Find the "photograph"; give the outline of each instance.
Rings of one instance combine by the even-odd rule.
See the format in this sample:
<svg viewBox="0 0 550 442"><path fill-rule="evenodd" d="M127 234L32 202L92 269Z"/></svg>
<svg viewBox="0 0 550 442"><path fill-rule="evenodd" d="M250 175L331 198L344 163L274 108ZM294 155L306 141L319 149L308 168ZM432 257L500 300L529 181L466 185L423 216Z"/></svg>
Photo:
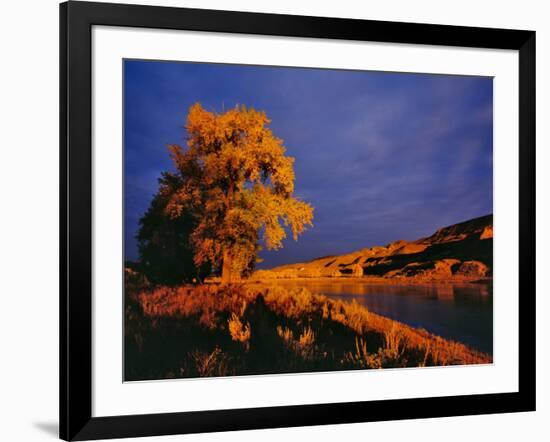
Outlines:
<svg viewBox="0 0 550 442"><path fill-rule="evenodd" d="M493 77L423 73L210 63L181 60L123 59L123 67L123 219L124 256L120 266L124 276L123 382L189 378L287 374L377 369L424 369L494 363L493 295Z"/></svg>
<svg viewBox="0 0 550 442"><path fill-rule="evenodd" d="M413 442L540 441L549 432L550 412L550 279L545 276L550 264L550 123L550 24L545 2L461 2L455 5L433 0L379 2L295 0L264 2L209 0L34 0L2 3L4 54L0 163L2 198L2 349L0 442L141 440L145 442L371 442Z"/></svg>

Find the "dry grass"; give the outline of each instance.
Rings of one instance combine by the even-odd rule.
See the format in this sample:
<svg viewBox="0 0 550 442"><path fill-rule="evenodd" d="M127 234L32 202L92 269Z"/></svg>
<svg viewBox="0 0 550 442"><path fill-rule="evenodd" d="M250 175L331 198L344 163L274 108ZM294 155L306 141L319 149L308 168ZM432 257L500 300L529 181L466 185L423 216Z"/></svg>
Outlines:
<svg viewBox="0 0 550 442"><path fill-rule="evenodd" d="M491 363L491 356L474 350L460 343L445 339L376 314L355 302L345 302L313 294L305 289L293 290L262 284L223 286L212 285L159 288L151 291L131 292L128 300L126 333L128 378L137 379L165 377L216 376L240 374L352 369L360 368L418 367Z"/></svg>

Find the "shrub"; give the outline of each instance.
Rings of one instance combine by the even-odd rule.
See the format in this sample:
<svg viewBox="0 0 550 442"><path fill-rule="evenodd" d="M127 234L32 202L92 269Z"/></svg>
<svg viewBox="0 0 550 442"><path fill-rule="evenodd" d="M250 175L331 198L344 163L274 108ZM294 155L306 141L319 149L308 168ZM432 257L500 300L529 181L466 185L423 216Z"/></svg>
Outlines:
<svg viewBox="0 0 550 442"><path fill-rule="evenodd" d="M194 363L196 372L199 377L224 376L228 376L228 371L227 366L228 358L217 345L212 352L194 351L190 355Z"/></svg>
<svg viewBox="0 0 550 442"><path fill-rule="evenodd" d="M233 341L240 342L244 347L247 351L249 348L249 342L251 335L251 329L249 323L243 324L240 319L239 316L232 312L230 319L228 319L228 324L229 332Z"/></svg>

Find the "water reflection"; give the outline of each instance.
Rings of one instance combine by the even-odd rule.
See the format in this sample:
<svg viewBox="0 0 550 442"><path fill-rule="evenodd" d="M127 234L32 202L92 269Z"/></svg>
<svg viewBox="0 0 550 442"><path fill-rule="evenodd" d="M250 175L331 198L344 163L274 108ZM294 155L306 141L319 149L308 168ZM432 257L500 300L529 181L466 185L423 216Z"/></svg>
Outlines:
<svg viewBox="0 0 550 442"><path fill-rule="evenodd" d="M278 281L277 284L293 288L304 287L312 292L347 301L354 299L359 303L366 306L372 311L416 327L421 327L438 335L465 343L484 352L492 353L493 341L493 323L492 284L471 284L465 283L447 284L397 285L368 284L357 281L290 281Z"/></svg>

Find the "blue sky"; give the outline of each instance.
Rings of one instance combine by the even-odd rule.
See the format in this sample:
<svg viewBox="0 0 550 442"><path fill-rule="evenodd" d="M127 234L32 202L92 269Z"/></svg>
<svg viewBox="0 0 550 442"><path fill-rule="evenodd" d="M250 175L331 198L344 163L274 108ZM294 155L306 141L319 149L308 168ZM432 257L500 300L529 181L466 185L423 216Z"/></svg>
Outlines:
<svg viewBox="0 0 550 442"><path fill-rule="evenodd" d="M137 259L136 234L139 220L157 189L157 179L162 171L173 169L167 150L167 144L185 145L185 119L189 106L199 101L206 109L219 111L241 104L265 111L272 121L271 127L275 135L283 139L289 155L295 157L296 195L315 206L314 226L295 242L289 235L284 248L276 252L262 251L262 268L328 255L345 253L373 245L383 245L399 239L411 240L428 235L438 228L492 212L492 118L492 78L457 76L188 63L126 60L124 73L125 171L125 250L127 259Z"/></svg>

